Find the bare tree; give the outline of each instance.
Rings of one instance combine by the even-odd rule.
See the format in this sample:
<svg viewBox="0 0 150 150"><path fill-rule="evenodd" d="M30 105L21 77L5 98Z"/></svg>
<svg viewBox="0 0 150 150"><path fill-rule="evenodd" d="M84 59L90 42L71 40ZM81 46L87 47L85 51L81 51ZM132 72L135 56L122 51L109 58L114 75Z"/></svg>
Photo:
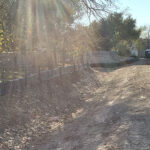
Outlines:
<svg viewBox="0 0 150 150"><path fill-rule="evenodd" d="M117 1L115 0L79 0L78 2L80 5L82 10L88 14L89 16L93 15L97 17L102 17L103 15L103 14L107 13L111 13L109 12L113 10L112 9L116 8L115 2ZM76 5L77 1L75 0L71 0L74 5Z"/></svg>

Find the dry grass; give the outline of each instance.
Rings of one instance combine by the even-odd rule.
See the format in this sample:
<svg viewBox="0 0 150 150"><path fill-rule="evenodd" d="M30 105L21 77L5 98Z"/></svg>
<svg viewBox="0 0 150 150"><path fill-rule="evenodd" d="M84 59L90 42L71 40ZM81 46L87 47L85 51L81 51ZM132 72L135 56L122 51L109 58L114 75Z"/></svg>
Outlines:
<svg viewBox="0 0 150 150"><path fill-rule="evenodd" d="M51 80L47 82L39 84L39 83L31 87L28 87L22 92L18 90L15 94L10 94L4 97L1 97L0 106L0 146L2 150L12 149L16 150L23 149L27 149L28 145L32 143L36 143L38 137L44 137L44 135L58 129L58 128L62 128L66 120L69 120L80 114L80 108L81 110L84 103L82 97L84 88L88 88L92 81L97 80L94 78L92 78L90 83L88 83L88 75L85 79L85 74L92 74L92 70L88 70L81 73L76 72L72 74ZM95 84L92 86L96 86Z"/></svg>
<svg viewBox="0 0 150 150"><path fill-rule="evenodd" d="M8 96L3 98L0 103L0 123L1 131L0 135L1 149L26 150L29 148L31 150L43 150L56 149L71 150L75 149L90 150L92 149L97 150L124 150L149 149L150 133L149 134L150 120L150 105L149 98L150 82L149 77L150 67L140 60L134 64L120 68L110 69L104 69L100 68L87 70L80 73L70 75L54 80L33 87L29 87L22 93L18 91L16 94L11 97Z"/></svg>

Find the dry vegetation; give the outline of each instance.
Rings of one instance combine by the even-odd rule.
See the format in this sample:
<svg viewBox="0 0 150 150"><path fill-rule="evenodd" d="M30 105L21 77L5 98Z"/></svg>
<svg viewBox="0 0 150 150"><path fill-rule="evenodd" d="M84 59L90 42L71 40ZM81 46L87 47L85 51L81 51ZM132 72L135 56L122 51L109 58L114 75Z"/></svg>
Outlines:
<svg viewBox="0 0 150 150"><path fill-rule="evenodd" d="M1 131L0 135L1 149L4 150L10 149L19 150L35 149L42 150L54 150L60 148L64 150L71 150L76 149L89 150L93 149L98 150L108 150L113 149L124 150L149 149L149 144L150 136L149 129L150 121L149 114L150 110L149 95L150 84L149 80L149 76L150 69L148 65L145 65L146 61L139 61L134 64L120 68L110 69L104 69L100 68L87 70L80 73L70 75L51 81L46 84L44 83L39 86L29 87L23 93L19 91L11 98L8 96L3 98L0 103L1 111L0 115Z"/></svg>
<svg viewBox="0 0 150 150"><path fill-rule="evenodd" d="M52 80L41 84L37 83L34 87L28 87L23 91L18 90L14 92L17 92L1 98L0 107L1 114L0 112L0 125L1 129L0 136L0 149L6 150L9 149L20 150L26 149L33 144L37 144L40 136L41 139L54 130L56 130L63 127L66 121L72 119L75 112L83 106L84 102L82 99L83 94L81 90L83 90L89 87L89 84L93 84L94 88L98 83L95 82L96 78L88 78L93 75L87 76L87 81L82 81L84 75L91 72L90 70L80 73L76 73ZM89 79L92 82L88 83Z"/></svg>
<svg viewBox="0 0 150 150"><path fill-rule="evenodd" d="M66 124L60 132L53 132L45 144L42 145L37 148L39 150L60 149L67 150L65 149L73 150L77 149L88 150L136 150L138 149L143 150L148 150L150 147L149 143L150 137L149 129L150 123L150 119L149 115L150 109L149 95L150 83L148 78L150 69L148 65L145 65L145 61L141 61L132 65L121 68L111 69L98 69L94 70L94 73L101 83L99 88L94 88L96 89L92 91L89 87L89 93L84 94L83 98L86 103L80 111L81 113L74 119L70 122Z"/></svg>

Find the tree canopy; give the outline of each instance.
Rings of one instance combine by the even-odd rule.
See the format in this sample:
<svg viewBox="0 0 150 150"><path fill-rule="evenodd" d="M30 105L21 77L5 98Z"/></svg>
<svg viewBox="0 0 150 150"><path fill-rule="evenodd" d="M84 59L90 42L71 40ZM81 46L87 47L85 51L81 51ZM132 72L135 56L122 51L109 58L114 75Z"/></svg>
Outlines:
<svg viewBox="0 0 150 150"><path fill-rule="evenodd" d="M86 13L89 15L101 16L102 14L107 12L108 13L110 9L114 6L114 0L43 0L28 0L24 1L14 0L1 0L0 3L0 10L1 8L0 17L0 32L1 36L0 43L0 49L3 49L3 51L9 51L15 48L17 45L24 47L31 44L31 42L35 44L35 43L39 43L38 34L44 39L50 31L57 31L61 29L61 27L64 33L65 29L66 31L65 26L74 23L74 20ZM29 44L25 41L29 38ZM54 36L51 40L55 40ZM20 40L19 45L18 43Z"/></svg>
<svg viewBox="0 0 150 150"><path fill-rule="evenodd" d="M130 42L133 40L135 40L140 37L141 30L136 28L136 20L134 19L130 16L124 17L124 14L122 13L113 13L109 15L107 15L109 16L97 22L95 20L90 26L90 30L93 30L97 39L99 39L97 44L100 46L98 48L105 50L109 50L116 47L117 43L124 40Z"/></svg>

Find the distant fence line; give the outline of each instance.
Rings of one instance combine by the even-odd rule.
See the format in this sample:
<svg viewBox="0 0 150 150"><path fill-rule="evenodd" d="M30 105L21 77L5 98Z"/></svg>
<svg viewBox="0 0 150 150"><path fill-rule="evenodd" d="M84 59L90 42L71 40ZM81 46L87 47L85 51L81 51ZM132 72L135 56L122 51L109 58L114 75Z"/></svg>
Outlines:
<svg viewBox="0 0 150 150"><path fill-rule="evenodd" d="M90 53L86 53L85 55L79 56L76 60L71 57L66 57L66 55L64 60L57 59L57 65L53 63L55 62L54 57L52 58L50 53L46 52L32 52L23 54L21 53L12 53L4 54L0 55L0 87L0 96L3 96L8 94L9 92L12 93L18 89L22 91L28 86L33 85L40 83L40 84L55 78L60 77L67 74L82 70L89 67L90 66L101 66L108 67L124 65L124 64L131 63L135 61L135 59L131 58L121 57L117 55L117 53L110 51L97 51Z"/></svg>
<svg viewBox="0 0 150 150"><path fill-rule="evenodd" d="M58 53L55 57L52 52L46 51L40 51L42 52L37 51L33 51L33 52L20 53L14 52L16 53L12 53L0 54L0 80L3 80L10 79L11 75L13 79L18 77L15 77L18 72L19 77L20 76L27 74L30 75L28 74L38 73L40 69L41 70L49 70L57 68L63 66L74 65L74 63L77 64L81 64L85 62L85 57L83 56L74 57L70 54L65 54L63 55Z"/></svg>
<svg viewBox="0 0 150 150"><path fill-rule="evenodd" d="M74 71L77 71L84 68L88 65L87 61L87 57L86 59L85 56L78 58L78 61L73 60L72 57L68 56L68 57L65 56L64 60L61 60L57 55L57 64L53 64L55 63L54 57L52 57L51 53L50 53L46 51L39 52L33 51L35 52L21 53L11 53L1 54L0 57L0 96L2 96L12 92L17 89L25 89L27 84L30 85L34 84L38 82L40 83L66 74L70 73Z"/></svg>
<svg viewBox="0 0 150 150"><path fill-rule="evenodd" d="M0 96L3 96L8 94L9 92L12 93L18 89L22 90L26 88L27 84L28 86L32 86L38 83L40 83L41 84L58 77L62 77L61 76L76 72L77 71L79 71L89 67L89 65L87 64L83 64L81 65L77 65L71 66L61 67L51 70L39 71L39 73L37 73L31 74L19 79L10 80L8 81L4 81L0 83Z"/></svg>

